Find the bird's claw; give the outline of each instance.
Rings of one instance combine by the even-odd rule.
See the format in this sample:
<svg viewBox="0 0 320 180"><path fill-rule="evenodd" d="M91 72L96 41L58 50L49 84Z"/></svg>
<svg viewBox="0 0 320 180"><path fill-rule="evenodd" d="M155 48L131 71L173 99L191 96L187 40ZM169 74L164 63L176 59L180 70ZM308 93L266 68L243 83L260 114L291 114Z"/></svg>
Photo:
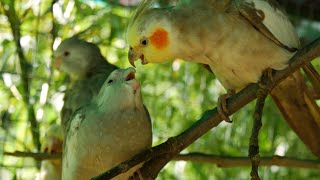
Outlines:
<svg viewBox="0 0 320 180"><path fill-rule="evenodd" d="M227 107L227 99L233 95L235 93L232 91L231 91L226 94L224 94L220 96L219 95L217 109L219 114L222 118L224 120L229 123L232 123L232 119L231 121L228 115L229 113L229 111Z"/></svg>
<svg viewBox="0 0 320 180"><path fill-rule="evenodd" d="M259 89L257 93L257 97L263 97L267 96L270 92L272 88L270 87L268 87L271 82L272 84L273 80L273 70L270 68L267 69L263 72L259 83L258 82Z"/></svg>
<svg viewBox="0 0 320 180"><path fill-rule="evenodd" d="M140 169L139 169L135 172L134 173L134 174L127 179L129 180L139 180L143 179L141 173Z"/></svg>

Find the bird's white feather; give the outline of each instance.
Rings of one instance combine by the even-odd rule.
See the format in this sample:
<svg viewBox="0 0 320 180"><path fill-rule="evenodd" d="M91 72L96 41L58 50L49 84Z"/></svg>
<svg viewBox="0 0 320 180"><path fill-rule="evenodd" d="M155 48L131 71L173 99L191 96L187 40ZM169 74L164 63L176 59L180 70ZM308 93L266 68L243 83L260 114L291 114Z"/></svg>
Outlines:
<svg viewBox="0 0 320 180"><path fill-rule="evenodd" d="M289 20L287 16L281 9L276 7L272 5L267 1L265 0L245 0L246 3L253 3L255 8L262 11L264 15L263 23L268 29L281 43L290 48L299 48L300 44L300 42L297 34L292 24Z"/></svg>

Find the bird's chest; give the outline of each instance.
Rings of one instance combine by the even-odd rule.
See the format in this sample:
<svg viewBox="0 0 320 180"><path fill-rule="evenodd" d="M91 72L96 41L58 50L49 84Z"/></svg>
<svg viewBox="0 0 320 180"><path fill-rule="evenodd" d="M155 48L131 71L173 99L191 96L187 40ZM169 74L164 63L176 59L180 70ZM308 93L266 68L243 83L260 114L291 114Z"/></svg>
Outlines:
<svg viewBox="0 0 320 180"><path fill-rule="evenodd" d="M222 50L221 56L212 58L211 57L209 65L211 69L223 86L228 90L235 90L237 91L248 85L250 83L256 83L259 79L263 70L267 68L267 65L261 64L255 64L256 57L248 56L244 57L234 52L230 54L227 52L223 53L224 50Z"/></svg>
<svg viewBox="0 0 320 180"><path fill-rule="evenodd" d="M257 41L245 41L241 43L227 43L217 48L212 52L208 52L206 57L208 58L208 64L214 73L221 82L224 87L229 90L235 90L237 91L242 89L249 84L258 82L264 70L270 68L279 70L285 68L289 59L288 54L283 53L272 48L269 48L273 46L265 45L259 46Z"/></svg>
<svg viewBox="0 0 320 180"><path fill-rule="evenodd" d="M67 142L67 150L66 154L68 159L68 164L65 162L69 169L74 171L75 176L84 177L87 175L98 174L131 157L135 154L148 147L151 142L151 128L146 118L145 118L135 111L127 111L125 112L89 115L83 121L78 123L74 122L73 134L69 138Z"/></svg>
<svg viewBox="0 0 320 180"><path fill-rule="evenodd" d="M145 127L147 122L144 122L144 119L137 114L132 112L127 112L117 113L113 112L112 114L104 115L97 115L98 117L89 118L82 122L78 129L74 133L72 138L74 141L74 149L78 147L83 147L83 156L96 156L97 159L99 155L108 154L113 156L119 154L124 151L128 151L132 150L132 144L137 141L139 133ZM91 119L96 119L96 122L90 122ZM112 158L108 157L108 161L112 161Z"/></svg>
<svg viewBox="0 0 320 180"><path fill-rule="evenodd" d="M268 68L278 69L282 69L286 67L286 63L292 54L289 53L274 43L254 28L248 22L237 15L231 15L225 16L221 15L219 16L214 16L213 20L207 20L205 25L193 26L194 28L185 32L189 32L184 44L180 45L180 49L183 53L182 58L191 61L209 65L217 77L225 88L231 90L240 90L250 83L254 83L258 81L263 71Z"/></svg>

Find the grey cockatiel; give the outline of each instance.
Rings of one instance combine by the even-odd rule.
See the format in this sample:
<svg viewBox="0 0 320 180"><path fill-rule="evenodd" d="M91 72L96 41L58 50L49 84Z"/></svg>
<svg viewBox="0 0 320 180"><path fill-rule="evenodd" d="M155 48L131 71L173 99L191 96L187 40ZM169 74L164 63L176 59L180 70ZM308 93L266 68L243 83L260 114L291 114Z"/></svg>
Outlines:
<svg viewBox="0 0 320 180"><path fill-rule="evenodd" d="M46 132L42 145L42 150L43 152L52 153L60 153L62 152L63 138L62 130L60 125L54 124L56 125L51 125ZM62 160L63 159L59 158L57 159L53 159L45 160L41 162L41 170L38 178L36 179L43 180L61 180L62 166Z"/></svg>
<svg viewBox="0 0 320 180"><path fill-rule="evenodd" d="M135 71L134 68L120 69L113 71L103 85L99 93L91 100L89 104L78 110L73 115L68 124L63 155L63 167L62 180L71 180L88 179L99 174L128 159L140 152L150 147L152 142L152 132L150 118L147 109L144 107L140 91L140 84L135 78ZM115 179L126 179L138 168L136 167L125 174L121 174Z"/></svg>
<svg viewBox="0 0 320 180"><path fill-rule="evenodd" d="M258 82L264 70L271 68L277 70L286 69L289 60L300 46L299 38L285 13L275 0L178 0L175 7L163 8L154 8L155 0L143 0L129 23L127 32L130 49L128 56L130 62L133 66L135 61L141 58L142 64L155 63L160 63L177 58L208 65L224 87L231 94L244 88L249 84ZM308 91L300 72L296 72L273 89L271 94L278 107L291 127L314 153L320 157L320 127L319 123L320 110ZM223 118L228 119L222 112L219 105L218 110ZM316 72L313 76L320 82L319 76Z"/></svg>
<svg viewBox="0 0 320 180"><path fill-rule="evenodd" d="M113 65L108 63L101 53L99 48L94 44L73 37L65 40L59 45L57 49L54 53L55 61L54 63L57 68L71 76L72 83L65 93L64 104L61 114L61 118L63 130L65 133L65 128L72 113L76 110L89 102L92 98L92 97L98 93L102 85L108 76L113 70L117 69L117 67Z"/></svg>

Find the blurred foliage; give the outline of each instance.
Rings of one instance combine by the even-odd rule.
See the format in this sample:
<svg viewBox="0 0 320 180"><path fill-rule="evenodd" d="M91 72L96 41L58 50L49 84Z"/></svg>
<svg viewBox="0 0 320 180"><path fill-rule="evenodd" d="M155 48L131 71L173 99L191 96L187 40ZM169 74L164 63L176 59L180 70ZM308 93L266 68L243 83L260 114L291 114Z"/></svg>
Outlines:
<svg viewBox="0 0 320 180"><path fill-rule="evenodd" d="M20 41L27 60L32 66L32 71L29 76L30 84L30 104L34 107L37 121L40 126L40 135L43 137L45 131L50 124L59 123L59 114L62 104L63 92L69 79L51 67L52 59L52 52L63 39L78 34L81 38L99 45L103 54L112 63L122 68L128 67L127 54L128 49L125 40L125 29L133 7L122 4L125 0L116 1L88 0L63 0L57 1L21 0L15 2L15 8L21 23L21 37ZM181 132L194 123L205 110L215 107L218 96L225 91L212 74L200 65L185 62L181 60L174 60L173 63L155 65L137 66L137 75L142 84L142 90L144 101L150 112L153 122L154 146ZM0 71L1 75L0 92L0 113L1 117L0 126L0 179L33 179L38 171L36 162L29 158L18 158L1 155L5 151L37 151L31 137L31 126L27 119L27 106L22 102L23 91L21 91L21 71L10 25L4 11L9 1L1 0L0 17ZM222 123L216 128L210 131L182 152L201 152L218 155L231 156L247 156L254 104L252 103L233 115L233 124ZM268 99L264 110L263 127L260 136L260 148L261 156L284 155L290 157L316 159L284 121L271 99ZM170 162L159 175L157 179L249 179L250 167L228 168L224 169L211 164L186 162ZM318 179L320 175L319 171L308 169L297 169L281 167L262 167L260 172L263 179ZM300 17L294 17L294 22L304 42L309 42L320 34L320 23L309 21ZM168 3L168 0L162 0L161 5ZM319 70L319 62L314 62Z"/></svg>

